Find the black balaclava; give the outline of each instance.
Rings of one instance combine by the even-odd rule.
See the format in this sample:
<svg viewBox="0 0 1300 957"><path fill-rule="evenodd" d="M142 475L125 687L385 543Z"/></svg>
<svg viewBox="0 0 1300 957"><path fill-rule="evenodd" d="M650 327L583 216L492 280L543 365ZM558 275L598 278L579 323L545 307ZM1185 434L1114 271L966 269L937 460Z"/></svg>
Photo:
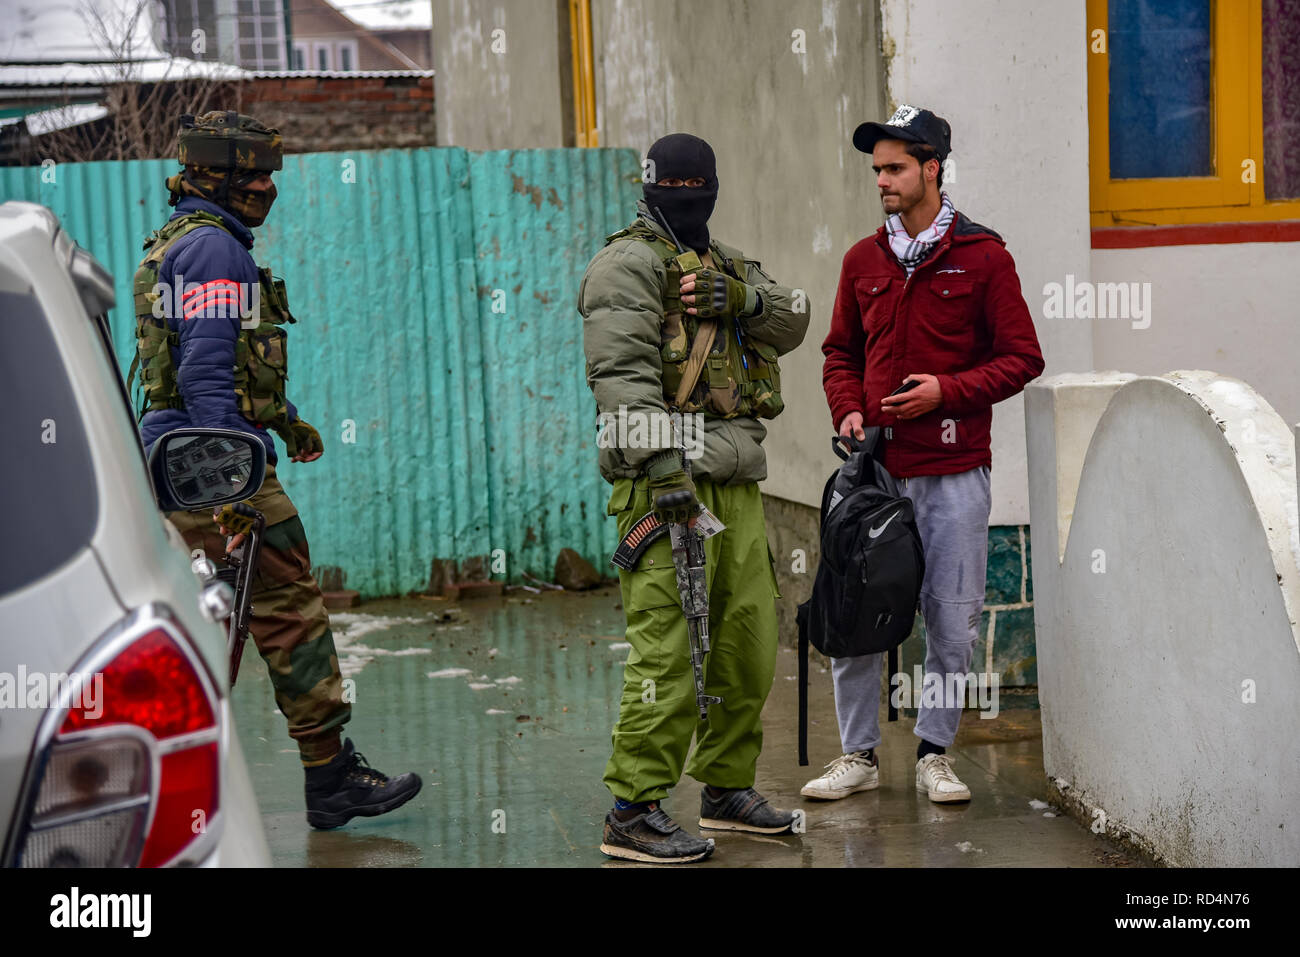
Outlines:
<svg viewBox="0 0 1300 957"><path fill-rule="evenodd" d="M646 170L652 181L643 183L644 196L653 216L658 208L681 243L699 253L708 250L709 236L707 224L715 205L718 191L715 156L708 142L689 134L675 132L656 141L645 156L651 165ZM690 179L697 177L705 178L705 185L700 188L656 186L658 180L666 178Z"/></svg>

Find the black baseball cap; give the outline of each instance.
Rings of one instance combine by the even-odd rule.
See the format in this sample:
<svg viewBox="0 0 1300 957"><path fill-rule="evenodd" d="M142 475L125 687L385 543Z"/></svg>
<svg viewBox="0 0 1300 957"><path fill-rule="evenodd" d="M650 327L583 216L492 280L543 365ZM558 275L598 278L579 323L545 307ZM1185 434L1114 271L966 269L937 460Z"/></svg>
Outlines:
<svg viewBox="0 0 1300 957"><path fill-rule="evenodd" d="M853 135L854 147L870 155L879 139L895 139L924 144L934 149L940 162L945 161L951 150L951 131L948 122L930 111L902 104L885 123L865 122L858 126Z"/></svg>

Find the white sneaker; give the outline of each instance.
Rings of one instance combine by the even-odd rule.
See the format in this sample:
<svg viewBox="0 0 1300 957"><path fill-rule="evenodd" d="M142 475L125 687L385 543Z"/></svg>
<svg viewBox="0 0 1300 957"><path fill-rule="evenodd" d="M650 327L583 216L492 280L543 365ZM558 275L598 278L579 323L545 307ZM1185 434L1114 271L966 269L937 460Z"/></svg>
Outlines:
<svg viewBox="0 0 1300 957"><path fill-rule="evenodd" d="M916 769L916 790L928 793L930 800L937 803L963 802L971 800L971 792L957 777L952 769L950 755L930 753L918 761Z"/></svg>
<svg viewBox="0 0 1300 957"><path fill-rule="evenodd" d="M840 755L826 767L827 773L809 782L800 791L803 796L827 800L841 799L857 792L875 789L879 787L879 776L878 761L873 760L869 762L863 752Z"/></svg>

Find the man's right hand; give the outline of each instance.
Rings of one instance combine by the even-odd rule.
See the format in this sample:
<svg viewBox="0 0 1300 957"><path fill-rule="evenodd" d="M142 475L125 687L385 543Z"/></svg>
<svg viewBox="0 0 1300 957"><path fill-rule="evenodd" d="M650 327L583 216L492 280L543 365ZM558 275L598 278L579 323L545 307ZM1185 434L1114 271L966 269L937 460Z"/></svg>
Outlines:
<svg viewBox="0 0 1300 957"><path fill-rule="evenodd" d="M839 427L839 436L847 436L851 435L860 441L865 439L865 432L863 428L864 417L862 413L854 411L846 415Z"/></svg>

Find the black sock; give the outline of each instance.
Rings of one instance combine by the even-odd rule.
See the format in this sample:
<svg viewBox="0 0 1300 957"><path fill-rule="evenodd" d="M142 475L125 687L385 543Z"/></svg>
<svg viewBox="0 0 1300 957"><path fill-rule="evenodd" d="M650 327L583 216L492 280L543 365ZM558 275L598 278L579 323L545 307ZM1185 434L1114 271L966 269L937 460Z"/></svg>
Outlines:
<svg viewBox="0 0 1300 957"><path fill-rule="evenodd" d="M941 755L946 753L946 748L932 743L927 740L922 739L917 748L917 760L919 761L927 755L932 753Z"/></svg>
<svg viewBox="0 0 1300 957"><path fill-rule="evenodd" d="M875 760L874 748L864 750L856 753L863 755L869 763L874 764Z"/></svg>
<svg viewBox="0 0 1300 957"><path fill-rule="evenodd" d="M729 789L723 788L718 788L711 785L706 785L705 788L706 793L710 799L717 800L726 794Z"/></svg>

